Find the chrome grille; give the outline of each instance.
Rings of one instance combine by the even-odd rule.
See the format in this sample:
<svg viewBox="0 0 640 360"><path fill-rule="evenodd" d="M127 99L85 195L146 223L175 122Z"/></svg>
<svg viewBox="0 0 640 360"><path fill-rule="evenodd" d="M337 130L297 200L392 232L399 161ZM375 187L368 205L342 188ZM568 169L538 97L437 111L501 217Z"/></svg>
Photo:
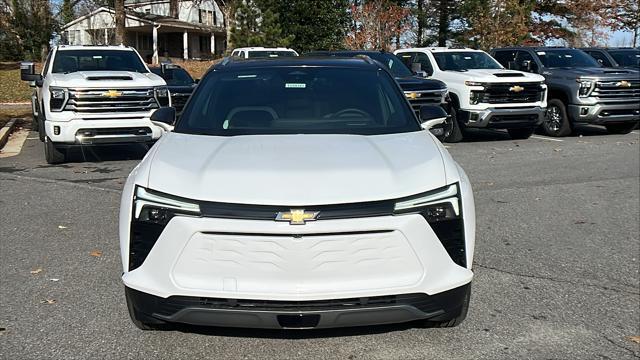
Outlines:
<svg viewBox="0 0 640 360"><path fill-rule="evenodd" d="M187 93L172 93L171 96L171 103L178 113L182 111L188 99L191 94Z"/></svg>
<svg viewBox="0 0 640 360"><path fill-rule="evenodd" d="M544 93L544 90L541 83L537 82L529 83L497 83L485 85L485 90L479 91L472 91L477 103L501 104L508 103L529 103L541 101Z"/></svg>
<svg viewBox="0 0 640 360"><path fill-rule="evenodd" d="M404 93L411 105L413 110L417 113L423 105L440 105L443 101L443 97L447 90L431 90L429 91L404 91ZM412 97L411 94L415 94L415 97Z"/></svg>
<svg viewBox="0 0 640 360"><path fill-rule="evenodd" d="M81 112L85 113L116 112L145 112L159 107L152 88L144 89L69 89L68 100L64 108L67 111Z"/></svg>
<svg viewBox="0 0 640 360"><path fill-rule="evenodd" d="M640 80L618 80L614 81L597 81L591 96L598 98L604 103L611 102L611 103L630 102L636 103L640 101Z"/></svg>

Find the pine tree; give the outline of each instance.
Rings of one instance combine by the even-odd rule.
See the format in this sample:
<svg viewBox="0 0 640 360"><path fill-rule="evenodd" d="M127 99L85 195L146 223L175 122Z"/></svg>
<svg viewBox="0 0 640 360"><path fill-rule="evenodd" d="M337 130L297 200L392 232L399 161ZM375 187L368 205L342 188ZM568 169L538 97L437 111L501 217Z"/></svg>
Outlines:
<svg viewBox="0 0 640 360"><path fill-rule="evenodd" d="M75 13L72 0L63 0L62 5L60 11L60 17L62 25L66 24L74 20L75 18Z"/></svg>

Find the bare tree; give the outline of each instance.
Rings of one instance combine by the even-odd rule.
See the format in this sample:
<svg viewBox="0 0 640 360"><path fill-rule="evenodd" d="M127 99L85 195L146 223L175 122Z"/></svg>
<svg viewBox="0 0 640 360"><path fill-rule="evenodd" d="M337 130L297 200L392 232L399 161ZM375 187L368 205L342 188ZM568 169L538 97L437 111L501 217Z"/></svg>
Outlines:
<svg viewBox="0 0 640 360"><path fill-rule="evenodd" d="M125 24L126 18L124 6L124 0L115 0L115 13L116 31L115 40L116 44L126 44L126 29Z"/></svg>

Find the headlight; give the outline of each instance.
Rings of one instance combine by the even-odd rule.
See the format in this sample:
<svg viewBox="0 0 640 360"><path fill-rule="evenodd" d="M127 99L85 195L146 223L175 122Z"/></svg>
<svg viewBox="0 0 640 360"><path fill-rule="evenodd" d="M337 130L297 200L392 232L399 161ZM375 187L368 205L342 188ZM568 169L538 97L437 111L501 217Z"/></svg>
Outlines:
<svg viewBox="0 0 640 360"><path fill-rule="evenodd" d="M168 106L170 105L170 102L169 91L167 87L156 87L155 89L154 87L154 92L156 99L158 103L161 107Z"/></svg>
<svg viewBox="0 0 640 360"><path fill-rule="evenodd" d="M471 81L465 81L465 85L470 86L484 86L485 84L486 83Z"/></svg>
<svg viewBox="0 0 640 360"><path fill-rule="evenodd" d="M187 200L158 192L149 190L142 187L137 187L135 192L134 203L134 217L139 221L145 221L164 225L173 217L179 214L195 216L200 216L200 208L198 204Z"/></svg>
<svg viewBox="0 0 640 360"><path fill-rule="evenodd" d="M50 97L50 111L61 111L64 107L67 96L67 89L63 88L49 87Z"/></svg>
<svg viewBox="0 0 640 360"><path fill-rule="evenodd" d="M594 85L593 81L589 80L585 80L577 79L575 80L580 84L579 87L578 93L579 97L588 97L593 89L593 85Z"/></svg>
<svg viewBox="0 0 640 360"><path fill-rule="evenodd" d="M395 203L394 210L394 214L418 213L424 216L427 221L431 223L461 218L459 193L457 184L453 184L442 188L412 197Z"/></svg>

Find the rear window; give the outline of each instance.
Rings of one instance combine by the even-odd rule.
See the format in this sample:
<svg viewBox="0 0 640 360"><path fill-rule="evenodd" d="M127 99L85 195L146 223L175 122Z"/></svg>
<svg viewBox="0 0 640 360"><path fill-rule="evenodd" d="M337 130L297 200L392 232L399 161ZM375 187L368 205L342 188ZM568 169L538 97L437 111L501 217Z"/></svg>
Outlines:
<svg viewBox="0 0 640 360"><path fill-rule="evenodd" d="M78 71L129 71L143 73L148 72L138 55L134 51L126 50L88 50L61 50L57 51L54 60L52 70L53 73L70 73Z"/></svg>
<svg viewBox="0 0 640 360"><path fill-rule="evenodd" d="M213 71L201 82L176 126L175 132L224 136L262 134L356 134L367 135L417 131L421 129L414 115L395 82L384 70L318 67L270 67L266 68L240 69L236 71Z"/></svg>

